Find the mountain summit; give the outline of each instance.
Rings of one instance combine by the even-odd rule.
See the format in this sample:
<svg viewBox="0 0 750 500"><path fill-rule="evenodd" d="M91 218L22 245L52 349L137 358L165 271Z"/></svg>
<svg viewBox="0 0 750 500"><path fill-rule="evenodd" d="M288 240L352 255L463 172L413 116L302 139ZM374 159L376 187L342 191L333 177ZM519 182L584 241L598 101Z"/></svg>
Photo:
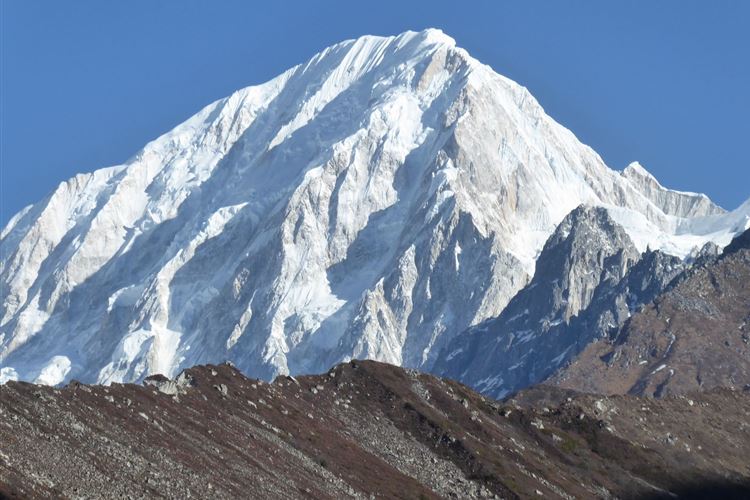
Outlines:
<svg viewBox="0 0 750 500"><path fill-rule="evenodd" d="M636 164L620 172L609 169L598 155L548 116L526 89L473 59L442 32L433 29L390 37L369 36L336 44L262 85L248 87L210 105L179 126L149 144L125 164L79 175L59 185L47 198L17 213L2 232L0 244L0 381L18 379L57 384L74 378L92 382L136 381L156 372L172 377L183 367L229 359L249 375L270 379L278 374L323 371L339 361L365 357L430 370L441 350L462 330L501 313L512 297L530 281L544 243L567 214L581 204L604 207L642 253L648 247L682 257L711 240L722 246L747 225L750 203L729 214L702 195L667 190Z"/></svg>

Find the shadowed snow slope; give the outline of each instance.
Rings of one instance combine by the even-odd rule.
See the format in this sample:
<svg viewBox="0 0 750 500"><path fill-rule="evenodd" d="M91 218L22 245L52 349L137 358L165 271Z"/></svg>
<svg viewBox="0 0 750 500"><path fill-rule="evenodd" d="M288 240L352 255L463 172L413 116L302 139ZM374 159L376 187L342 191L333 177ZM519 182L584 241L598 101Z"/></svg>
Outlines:
<svg viewBox="0 0 750 500"><path fill-rule="evenodd" d="M147 145L126 164L74 177L61 185L45 199L15 215L1 234L0 380L19 379L55 384L74 378L98 382L135 381L155 372L173 376L180 367L229 359L251 375L268 379L280 373L319 372L344 359L366 357L430 370L440 349L462 330L498 313L530 278L543 243L566 214L582 203L607 207L641 252L649 246L682 256L709 239L725 245L746 224L750 206L729 215L701 195L668 191L638 165L619 172L608 169L600 157L547 115L527 90L474 60L438 29L386 38L368 36L334 45L263 85L249 87L212 104L175 129Z"/></svg>

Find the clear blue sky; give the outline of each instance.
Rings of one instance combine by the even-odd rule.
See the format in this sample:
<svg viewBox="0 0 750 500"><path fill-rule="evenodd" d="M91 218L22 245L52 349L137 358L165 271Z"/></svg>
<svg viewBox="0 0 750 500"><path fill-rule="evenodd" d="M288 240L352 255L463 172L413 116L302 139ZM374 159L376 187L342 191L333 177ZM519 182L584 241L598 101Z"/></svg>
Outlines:
<svg viewBox="0 0 750 500"><path fill-rule="evenodd" d="M1 137L0 225L24 205L38 201L61 181L77 173L123 162L152 139L176 125L208 103L239 88L267 80L332 43L366 34L395 34L408 29L441 28L478 59L529 88L548 112L600 153L611 167L619 169L638 159L669 188L705 192L725 208L734 208L750 194L750 1L560 1L413 2L408 0L368 2L342 1L267 2L130 0L126 2L2 0Z"/></svg>

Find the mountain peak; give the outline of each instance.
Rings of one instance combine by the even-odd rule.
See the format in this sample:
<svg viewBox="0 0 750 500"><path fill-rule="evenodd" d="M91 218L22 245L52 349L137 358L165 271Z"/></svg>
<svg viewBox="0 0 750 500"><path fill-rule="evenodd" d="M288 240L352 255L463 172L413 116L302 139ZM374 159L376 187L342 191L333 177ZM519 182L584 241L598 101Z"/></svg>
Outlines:
<svg viewBox="0 0 750 500"><path fill-rule="evenodd" d="M693 246L713 237L714 230L694 237L674 220L715 213L710 202L629 180L608 168L599 156L548 115L526 89L476 62L440 30L430 29L388 37L365 37L336 44L264 84L246 88L208 106L174 130L153 141L126 164L69 181L13 222L1 239L0 286L5 293L0 309L0 360L6 377L57 384L71 378L104 382L135 381L156 373L172 375L184 366L229 359L254 376L269 378L284 373L316 372L344 359L361 356L429 370L439 350L461 330L498 314L529 280L544 244L565 215L581 204L618 208L625 217L644 224L645 243L671 242L679 228Z"/></svg>
<svg viewBox="0 0 750 500"><path fill-rule="evenodd" d="M451 37L438 28L427 28L418 32L415 34L427 43L438 45L443 45L452 47L456 45L455 39ZM414 32L405 32L409 34Z"/></svg>
<svg viewBox="0 0 750 500"><path fill-rule="evenodd" d="M455 47L456 43L454 39L438 28L427 28L419 31L408 30L396 35L389 36L375 35L364 35L354 39L341 43L380 44L386 44L395 42L396 46L405 46L406 44L413 43L419 46L434 46Z"/></svg>
<svg viewBox="0 0 750 500"><path fill-rule="evenodd" d="M622 171L623 176L630 177L636 176L646 178L658 182L656 178L637 161L633 161Z"/></svg>
<svg viewBox="0 0 750 500"><path fill-rule="evenodd" d="M433 28L428 28L421 31L408 31L395 35L388 36L376 35L365 35L338 43L326 48L311 58L309 62L303 65L305 69L312 63L323 60L328 56L334 56L347 52L352 55L343 58L342 62L349 62L354 57L369 68L373 68L398 59L402 62L428 57L437 49L457 49L455 40L439 29Z"/></svg>

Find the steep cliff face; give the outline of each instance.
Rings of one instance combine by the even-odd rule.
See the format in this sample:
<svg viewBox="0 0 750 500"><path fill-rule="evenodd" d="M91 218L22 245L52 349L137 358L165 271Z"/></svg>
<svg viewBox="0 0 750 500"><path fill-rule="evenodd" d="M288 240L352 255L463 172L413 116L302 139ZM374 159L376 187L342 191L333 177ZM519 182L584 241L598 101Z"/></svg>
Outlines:
<svg viewBox="0 0 750 500"><path fill-rule="evenodd" d="M673 193L606 168L600 157L547 115L527 90L476 61L438 30L389 37L365 37L332 46L267 83L245 89L212 104L175 129L147 145L126 164L75 177L61 185L44 200L17 214L2 232L0 244L0 367L2 380L17 378L55 384L74 378L99 382L135 381L155 372L171 375L184 366L230 359L249 374L269 379L278 374L321 371L344 359L367 357L413 367L432 368L439 351L459 332L498 314L531 277L544 242L567 213L582 203L605 206L641 252L648 246L682 256L709 239L723 245L747 219L740 213L724 214L703 196ZM570 315L593 292L587 288L571 300Z"/></svg>
<svg viewBox="0 0 750 500"><path fill-rule="evenodd" d="M561 223L547 242L537 262L536 274L531 282L515 296L499 317L488 320L456 337L441 354L434 368L436 373L457 379L487 394L500 397L542 381L595 340L616 332L637 308L653 299L686 265L681 259L656 251L638 252L623 228L613 221L606 209L581 206L570 213Z"/></svg>
<svg viewBox="0 0 750 500"><path fill-rule="evenodd" d="M715 387L744 387L750 383L750 231L746 231L732 242L719 258L700 263L686 272L677 283L632 317L623 328L610 338L603 338L591 344L568 366L553 375L549 383L599 393L632 393L659 397Z"/></svg>

